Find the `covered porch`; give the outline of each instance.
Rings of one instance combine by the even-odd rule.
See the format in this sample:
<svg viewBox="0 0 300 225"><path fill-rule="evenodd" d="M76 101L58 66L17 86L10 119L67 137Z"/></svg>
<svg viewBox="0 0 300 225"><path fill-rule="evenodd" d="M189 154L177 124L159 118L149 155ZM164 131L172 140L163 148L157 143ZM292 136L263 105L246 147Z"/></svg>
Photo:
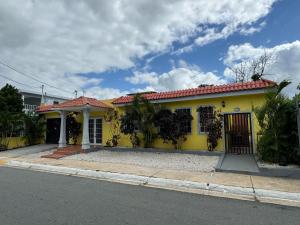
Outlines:
<svg viewBox="0 0 300 225"><path fill-rule="evenodd" d="M96 125L98 129L99 125L103 126L102 125L102 120L94 118L96 117L91 117L91 114L97 112L105 112L112 109L112 106L99 100L93 98L83 97L84 96L74 99L58 104L43 106L39 107L37 110L38 113L49 113L54 112L59 113L60 121L60 128L59 135L58 148L61 149L67 147L66 132L66 128L67 128L66 124L67 118L68 113L73 112L79 112L82 116L82 130L81 149L84 151L90 149L91 145L95 144L94 140L98 140L94 134L90 134L90 131L96 132ZM95 126L95 127L91 127L91 125Z"/></svg>

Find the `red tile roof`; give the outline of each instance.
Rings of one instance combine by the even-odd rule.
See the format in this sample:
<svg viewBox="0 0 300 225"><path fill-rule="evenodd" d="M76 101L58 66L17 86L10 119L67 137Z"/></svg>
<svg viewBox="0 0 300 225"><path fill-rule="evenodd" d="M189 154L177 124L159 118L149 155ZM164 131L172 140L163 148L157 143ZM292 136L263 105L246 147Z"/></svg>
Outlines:
<svg viewBox="0 0 300 225"><path fill-rule="evenodd" d="M43 105L39 106L36 110L36 112L45 112L50 111L53 105L52 104L50 105Z"/></svg>
<svg viewBox="0 0 300 225"><path fill-rule="evenodd" d="M38 107L36 111L39 112L44 112L57 109L77 107L88 105L95 107L104 108L112 108L112 107L105 103L101 101L94 98L90 98L81 96L81 97L75 99L69 100L59 104L47 105Z"/></svg>
<svg viewBox="0 0 300 225"><path fill-rule="evenodd" d="M277 85L276 82L268 80L263 79L258 81L253 81L241 83L233 83L224 85L208 86L188 89L172 91L156 93L145 94L143 95L142 96L149 100L161 100L178 98L194 96L199 96L203 95L216 94L241 91L261 89L269 88L273 87ZM122 96L113 101L113 104L124 104L132 102L133 96Z"/></svg>

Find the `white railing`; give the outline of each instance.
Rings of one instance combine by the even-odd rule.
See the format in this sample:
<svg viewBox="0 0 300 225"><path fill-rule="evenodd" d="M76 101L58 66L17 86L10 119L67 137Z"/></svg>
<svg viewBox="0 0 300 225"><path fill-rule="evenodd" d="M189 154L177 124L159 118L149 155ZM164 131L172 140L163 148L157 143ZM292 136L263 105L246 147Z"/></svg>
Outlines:
<svg viewBox="0 0 300 225"><path fill-rule="evenodd" d="M35 109L39 106L36 105L24 104L24 111L27 112L31 112L35 111Z"/></svg>

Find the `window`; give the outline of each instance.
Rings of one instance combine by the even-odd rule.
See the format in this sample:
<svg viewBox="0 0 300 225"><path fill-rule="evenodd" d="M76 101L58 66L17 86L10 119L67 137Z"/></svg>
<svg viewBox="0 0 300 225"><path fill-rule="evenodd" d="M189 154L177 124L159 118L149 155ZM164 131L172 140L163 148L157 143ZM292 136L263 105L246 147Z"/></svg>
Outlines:
<svg viewBox="0 0 300 225"><path fill-rule="evenodd" d="M53 104L59 104L59 102L57 101L53 101Z"/></svg>
<svg viewBox="0 0 300 225"><path fill-rule="evenodd" d="M207 126L209 123L213 118L214 114L213 110L213 106L200 106L197 111L198 111L198 118L199 128L199 132L202 133L208 132L208 128Z"/></svg>
<svg viewBox="0 0 300 225"><path fill-rule="evenodd" d="M191 133L192 129L191 128L192 126L191 121L182 121L181 125L180 123L180 128L182 132ZM178 112L181 111L179 112L184 112L190 114L191 116L191 109L189 108L180 108L182 109L177 109L174 111Z"/></svg>

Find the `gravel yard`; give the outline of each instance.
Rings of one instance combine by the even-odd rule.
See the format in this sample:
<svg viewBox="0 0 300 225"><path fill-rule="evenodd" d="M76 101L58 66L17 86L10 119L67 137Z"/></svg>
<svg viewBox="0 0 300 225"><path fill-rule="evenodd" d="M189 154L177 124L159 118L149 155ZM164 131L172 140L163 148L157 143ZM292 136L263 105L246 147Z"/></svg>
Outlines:
<svg viewBox="0 0 300 225"><path fill-rule="evenodd" d="M150 152L116 152L104 150L100 150L102 151L93 152L86 154L78 154L62 158L75 160L96 162L107 163L117 163L128 164L147 167L151 167L163 169L174 169L181 170L200 171L204 171L208 172L214 170L218 162L219 158L218 156L213 156L190 154L172 153Z"/></svg>

